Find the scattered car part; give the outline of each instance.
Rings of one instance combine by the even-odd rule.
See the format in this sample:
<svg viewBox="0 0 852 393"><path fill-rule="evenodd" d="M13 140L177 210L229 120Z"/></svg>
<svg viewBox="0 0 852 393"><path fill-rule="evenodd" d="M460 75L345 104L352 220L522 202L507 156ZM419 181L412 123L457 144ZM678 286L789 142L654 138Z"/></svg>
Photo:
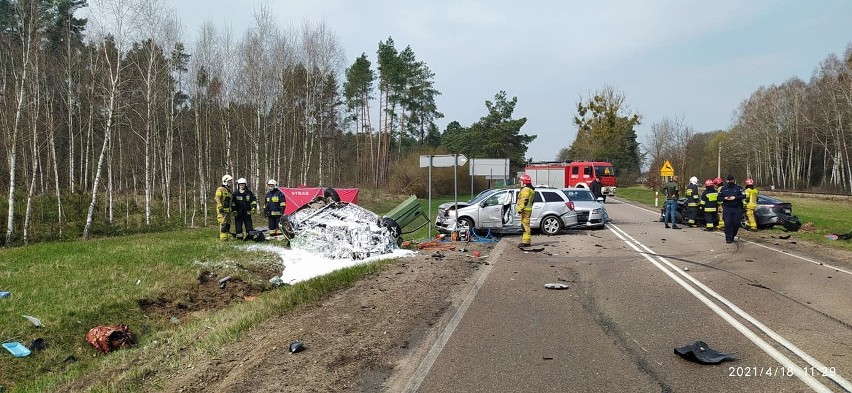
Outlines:
<svg viewBox="0 0 852 393"><path fill-rule="evenodd" d="M22 344L18 342L5 342L1 345L15 357L25 357L31 354L31 351L27 347Z"/></svg>
<svg viewBox="0 0 852 393"><path fill-rule="evenodd" d="M23 317L29 320L34 326L39 327L43 327L43 326L42 322L38 319L32 316L27 315L23 315Z"/></svg>
<svg viewBox="0 0 852 393"><path fill-rule="evenodd" d="M685 359L702 364L718 364L724 361L735 359L732 353L719 352L710 348L704 341L696 341L691 344L684 346L674 348L674 353Z"/></svg>
<svg viewBox="0 0 852 393"><path fill-rule="evenodd" d="M305 347L303 343L299 341L295 341L289 345L289 351L292 353L297 353L302 351L306 348Z"/></svg>
<svg viewBox="0 0 852 393"><path fill-rule="evenodd" d="M111 326L99 325L91 329L86 333L85 338L94 348L103 353L107 353L118 349L127 348L135 345L129 327L125 325L120 324Z"/></svg>

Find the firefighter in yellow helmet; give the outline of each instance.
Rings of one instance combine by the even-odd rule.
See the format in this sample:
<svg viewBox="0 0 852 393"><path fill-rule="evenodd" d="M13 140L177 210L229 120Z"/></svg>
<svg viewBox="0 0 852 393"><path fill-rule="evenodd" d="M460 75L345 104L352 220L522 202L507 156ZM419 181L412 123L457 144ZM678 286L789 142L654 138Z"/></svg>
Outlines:
<svg viewBox="0 0 852 393"><path fill-rule="evenodd" d="M746 209L746 215L748 223L748 231L757 231L757 225L755 216L755 212L757 205L758 195L758 191L754 185L754 179L749 178L744 181L745 187L745 196L744 202Z"/></svg>
<svg viewBox="0 0 852 393"><path fill-rule="evenodd" d="M219 238L224 241L230 239L230 233L232 205L232 197L231 184L233 181L233 177L227 174L222 177L222 183L216 190L215 197L217 212L217 218L220 228Z"/></svg>
<svg viewBox="0 0 852 393"><path fill-rule="evenodd" d="M520 248L530 246L531 242L531 229L530 222L535 193L534 188L531 183L531 177L527 174L522 174L520 179L523 186L518 195L517 199L516 208L520 216L521 223L523 228L522 242L517 246Z"/></svg>

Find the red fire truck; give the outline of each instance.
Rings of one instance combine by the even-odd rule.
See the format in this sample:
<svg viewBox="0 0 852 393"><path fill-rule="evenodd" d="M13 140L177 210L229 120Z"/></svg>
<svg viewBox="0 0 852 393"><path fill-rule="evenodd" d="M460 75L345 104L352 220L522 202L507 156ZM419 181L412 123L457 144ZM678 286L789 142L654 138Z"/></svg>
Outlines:
<svg viewBox="0 0 852 393"><path fill-rule="evenodd" d="M610 162L590 161L571 161L569 162L531 163L525 167L525 173L531 176L533 185L545 185L556 188L577 187L588 188L590 183L596 178L600 178L602 191L605 196L614 196L617 186L616 174L615 169Z"/></svg>

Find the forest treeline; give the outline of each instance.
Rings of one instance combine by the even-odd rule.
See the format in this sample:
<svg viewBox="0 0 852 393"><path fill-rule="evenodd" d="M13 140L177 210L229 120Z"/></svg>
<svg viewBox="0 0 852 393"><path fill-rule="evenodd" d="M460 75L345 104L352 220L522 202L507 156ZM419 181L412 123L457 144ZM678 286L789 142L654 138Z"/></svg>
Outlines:
<svg viewBox="0 0 852 393"><path fill-rule="evenodd" d="M0 0L0 125L4 176L0 183L8 193L0 203L6 223L5 244L167 228L205 226L213 222L212 195L224 174L247 178L250 188L261 191L269 178L285 186L392 187L400 191L425 195L426 183L409 161L419 154L440 154L452 149L476 157L508 151L519 169L531 137L518 134L526 119L511 119L517 99L501 91L486 103L487 114L469 128L454 122L455 133L498 141L488 145L461 146L443 138L434 121L442 116L435 104L434 74L409 46L399 50L391 37L378 42L375 66L363 53L348 66L337 36L325 24L305 22L301 26L281 28L266 7L255 11L253 23L238 37L229 30L205 22L193 43L185 44L181 24L160 0L93 0L92 13L86 0Z"/></svg>
<svg viewBox="0 0 852 393"><path fill-rule="evenodd" d="M336 35L326 24L306 22L298 26L281 27L267 8L255 11L253 23L241 34L206 22L192 41L187 41L180 21L158 0L92 0L92 13L86 0L0 0L0 128L2 165L0 215L5 225L4 245L168 228L206 226L214 222L211 197L223 174L247 178L250 188L261 193L268 178L285 185L387 188L423 196L428 185L416 158L422 154L464 153L468 158L510 158L513 171L522 170L528 145L536 138L535 130L521 133L527 119L513 116L518 99L501 90L485 103L483 116L468 126L451 120L443 131L434 122L443 117L436 104L435 75L409 45L399 50L391 36L377 43L374 65L366 54L347 60ZM732 129L700 134L679 119L654 122L648 143L638 144L635 128L642 121L639 113L626 113L626 96L609 86L577 104L574 122L565 124L565 147L556 159L608 159L618 164L622 184L637 179L644 159L655 169L660 159L670 159L680 173L709 171L716 166L716 146L726 151L723 171L737 171L783 187L850 188L849 126L852 115L849 49L842 59L830 55L808 83L793 79L782 85L759 89L741 105ZM438 171L433 186L438 194L452 190L452 171Z"/></svg>

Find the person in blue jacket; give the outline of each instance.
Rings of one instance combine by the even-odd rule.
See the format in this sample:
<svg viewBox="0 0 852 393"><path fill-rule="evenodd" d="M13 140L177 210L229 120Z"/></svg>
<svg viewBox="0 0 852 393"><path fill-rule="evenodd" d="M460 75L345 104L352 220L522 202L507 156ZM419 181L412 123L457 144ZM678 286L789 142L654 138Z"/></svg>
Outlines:
<svg viewBox="0 0 852 393"><path fill-rule="evenodd" d="M743 212L743 200L745 197L745 193L742 187L735 183L734 175L729 174L727 177L727 183L719 190L718 199L723 203L723 214L724 228L726 243L731 243L734 241L741 223Z"/></svg>

